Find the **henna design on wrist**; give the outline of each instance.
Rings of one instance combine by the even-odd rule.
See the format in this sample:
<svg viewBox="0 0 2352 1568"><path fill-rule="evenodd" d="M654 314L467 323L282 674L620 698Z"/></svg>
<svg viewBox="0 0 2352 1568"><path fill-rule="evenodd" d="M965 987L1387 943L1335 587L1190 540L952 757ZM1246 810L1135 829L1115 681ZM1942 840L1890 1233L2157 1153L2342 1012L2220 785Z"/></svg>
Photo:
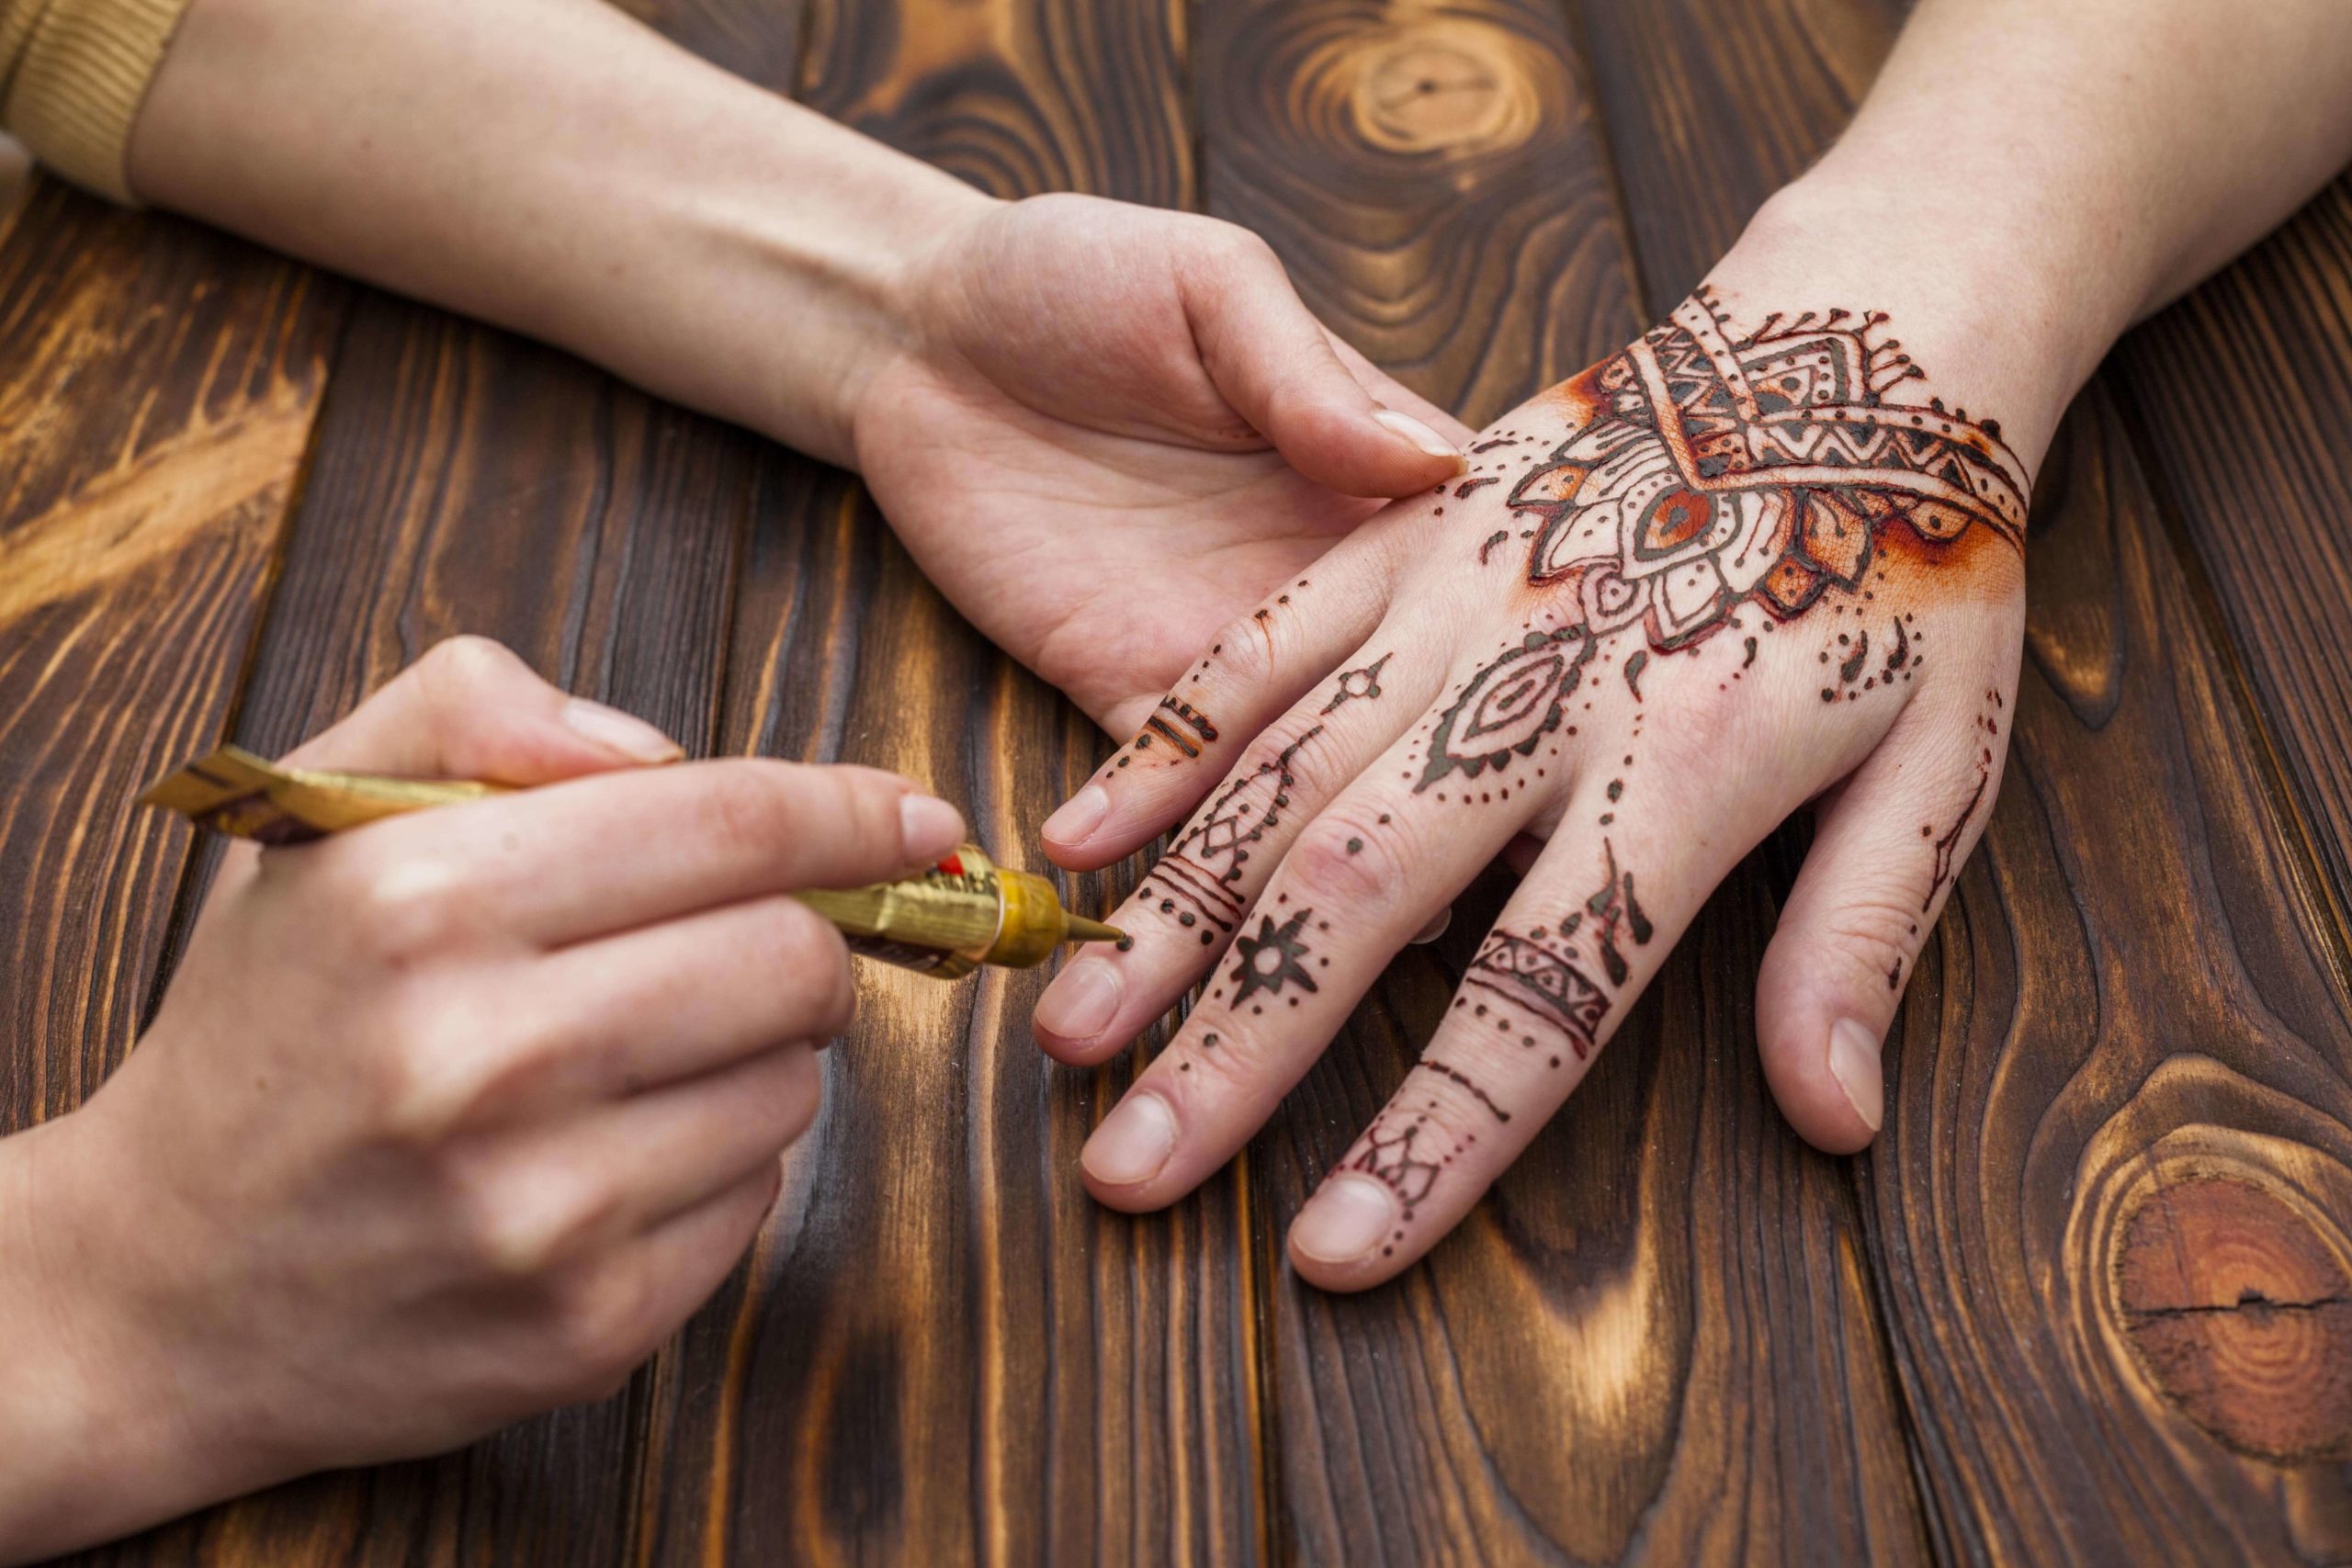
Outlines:
<svg viewBox="0 0 2352 1568"><path fill-rule="evenodd" d="M1505 504L1536 521L1526 581L1548 592L1558 625L1535 632L1471 675L1430 729L1418 791L1457 773L1472 777L1530 754L1553 728L1600 641L1638 625L1645 646L1626 659L1623 674L1637 696L1643 663L1701 645L1753 604L1775 622L1797 619L1834 590L1859 595L1883 537L1899 526L1928 548L1950 546L1975 528L2021 548L2030 480L1993 420L1971 423L1963 411L1899 401L1900 389L1925 375L1884 332L1883 313L1771 314L1755 333L1736 334L1713 291L1703 286L1660 326L1568 385L1591 414L1515 486Z"/></svg>

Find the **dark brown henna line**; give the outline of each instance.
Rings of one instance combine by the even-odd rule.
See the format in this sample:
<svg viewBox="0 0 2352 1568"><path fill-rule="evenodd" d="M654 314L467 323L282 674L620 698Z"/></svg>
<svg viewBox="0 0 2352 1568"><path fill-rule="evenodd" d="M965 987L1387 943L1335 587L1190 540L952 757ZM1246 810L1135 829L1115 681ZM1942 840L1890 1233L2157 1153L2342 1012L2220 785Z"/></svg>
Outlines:
<svg viewBox="0 0 2352 1568"><path fill-rule="evenodd" d="M1487 440L1473 446L1469 449L1472 454L1482 454L1503 446L1518 445L1518 438L1507 435Z"/></svg>
<svg viewBox="0 0 2352 1568"><path fill-rule="evenodd" d="M1566 699L1577 690L1584 666L1599 647L1595 638L1570 632L1530 632L1521 643L1474 674L1433 728L1416 793L1424 792L1456 771L1474 780L1489 768L1501 771L1514 755L1527 758L1562 721Z"/></svg>
<svg viewBox="0 0 2352 1568"><path fill-rule="evenodd" d="M1391 1189L1399 1201L1402 1219L1410 1220L1419 1203L1425 1201L1442 1168L1440 1161L1414 1158L1414 1142L1427 1122L1419 1117L1401 1133L1384 1137L1379 1121L1365 1133L1364 1147L1341 1168L1369 1174Z"/></svg>
<svg viewBox="0 0 2352 1568"><path fill-rule="evenodd" d="M1477 558L1479 564L1483 566L1487 563L1489 553L1495 546L1507 542L1510 537L1510 530L1497 530L1481 545Z"/></svg>
<svg viewBox="0 0 2352 1568"><path fill-rule="evenodd" d="M1448 1078L1472 1094L1494 1115L1498 1122L1507 1123L1511 1120L1510 1113L1501 1108L1482 1087L1464 1074L1450 1066L1425 1057L1417 1065Z"/></svg>
<svg viewBox="0 0 2352 1568"><path fill-rule="evenodd" d="M1589 1057L1600 1024L1611 1006L1611 996L1567 955L1532 938L1498 928L1489 933L1464 977L1464 986L1480 987L1566 1038L1579 1061ZM1521 1044L1532 1049L1535 1037L1522 1033Z"/></svg>
<svg viewBox="0 0 2352 1568"><path fill-rule="evenodd" d="M1454 499L1462 499L1482 487L1500 482L1500 476L1487 476L1464 479L1453 491Z"/></svg>
<svg viewBox="0 0 2352 1568"><path fill-rule="evenodd" d="M1985 759L1979 762L1975 787L1962 811L1951 829L1936 840L1930 885L1921 905L1923 915L1932 905L1937 894L1952 876L1954 852L1963 831L1985 795L1989 784L1991 769L1988 752Z"/></svg>
<svg viewBox="0 0 2352 1568"><path fill-rule="evenodd" d="M1353 700L1377 700L1383 694L1379 682L1380 671L1394 655L1392 649L1366 666L1342 671L1338 677L1331 698L1320 711L1320 716L1328 716L1347 702Z"/></svg>
<svg viewBox="0 0 2352 1568"><path fill-rule="evenodd" d="M1636 701L1641 700L1639 679L1649 660L1649 652L1645 649L1637 649L1626 658L1623 670L1623 678L1628 690Z"/></svg>

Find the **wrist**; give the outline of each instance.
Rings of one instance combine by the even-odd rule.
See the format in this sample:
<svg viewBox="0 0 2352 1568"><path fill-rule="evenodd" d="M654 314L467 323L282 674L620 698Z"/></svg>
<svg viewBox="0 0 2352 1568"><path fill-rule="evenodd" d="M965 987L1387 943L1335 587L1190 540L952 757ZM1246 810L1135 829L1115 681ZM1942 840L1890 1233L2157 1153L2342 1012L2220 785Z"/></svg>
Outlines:
<svg viewBox="0 0 2352 1568"><path fill-rule="evenodd" d="M105 1285L109 1238L85 1211L86 1110L0 1141L0 1561L42 1554L111 1538L210 1500L217 1489L208 1490L174 1400L139 1369L163 1367L163 1348L139 1341Z"/></svg>
<svg viewBox="0 0 2352 1568"><path fill-rule="evenodd" d="M922 287L929 259L1003 203L953 176L791 105L777 104L799 122L780 143L795 150L794 199L779 203L766 183L714 198L692 197L681 214L699 259L695 272L717 282L712 293L743 349L726 389L683 399L739 419L789 445L844 467L854 467L854 428L863 395L878 372L919 340Z"/></svg>
<svg viewBox="0 0 2352 1568"><path fill-rule="evenodd" d="M1887 331L1924 374L1914 392L1996 421L2029 468L2037 468L2063 412L2134 313L2136 300L2112 270L2073 264L2065 249L2005 221L1953 221L1948 194L1926 193L1905 182L1856 176L1849 164L1827 162L1768 201L1707 279L1740 314L1841 308L1887 315Z"/></svg>

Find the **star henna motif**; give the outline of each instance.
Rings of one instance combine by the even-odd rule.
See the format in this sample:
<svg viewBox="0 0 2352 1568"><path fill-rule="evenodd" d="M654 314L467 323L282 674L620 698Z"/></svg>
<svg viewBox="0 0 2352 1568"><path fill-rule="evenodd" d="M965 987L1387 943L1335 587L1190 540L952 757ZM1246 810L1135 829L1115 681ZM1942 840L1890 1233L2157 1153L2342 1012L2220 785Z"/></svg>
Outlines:
<svg viewBox="0 0 2352 1568"><path fill-rule="evenodd" d="M1243 936L1236 941L1237 963L1232 976L1236 990L1231 1004L1237 1009L1261 990L1279 994L1292 983L1311 993L1318 987L1300 962L1309 950L1299 935L1313 910L1303 908L1279 926L1272 917L1263 917L1256 937Z"/></svg>

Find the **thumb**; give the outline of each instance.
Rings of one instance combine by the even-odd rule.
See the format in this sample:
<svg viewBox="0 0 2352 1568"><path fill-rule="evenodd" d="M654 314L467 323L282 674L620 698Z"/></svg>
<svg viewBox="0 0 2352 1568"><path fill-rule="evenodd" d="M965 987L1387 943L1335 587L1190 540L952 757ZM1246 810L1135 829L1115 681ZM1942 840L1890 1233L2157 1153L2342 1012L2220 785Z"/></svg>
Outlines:
<svg viewBox="0 0 2352 1568"><path fill-rule="evenodd" d="M674 761L684 755L678 744L641 719L552 687L507 648L483 637L459 637L440 642L338 723L310 740L285 760L295 765L429 778L475 779L529 786L626 767Z"/></svg>
<svg viewBox="0 0 2352 1568"><path fill-rule="evenodd" d="M1818 809L1815 836L1760 965L1757 998L1758 1036L1766 1077L1785 1116L1805 1140L1834 1154L1860 1150L1875 1137L1883 1116L1883 1044L1922 949L1959 871L1984 829L1999 781L2006 738L1984 728L2000 718L1979 719L1964 752L1951 747L1946 716L1912 726L1908 713L1873 754ZM1903 744L1905 729L1919 734L1932 725L1937 739L1927 747Z"/></svg>
<svg viewBox="0 0 2352 1568"><path fill-rule="evenodd" d="M1252 236L1180 275L1184 306L1204 367L1221 396L1305 478L1345 494L1397 498L1431 488L1464 471L1464 460L1456 444L1414 414L1384 406L1341 362L1322 325L1299 299L1272 250Z"/></svg>

